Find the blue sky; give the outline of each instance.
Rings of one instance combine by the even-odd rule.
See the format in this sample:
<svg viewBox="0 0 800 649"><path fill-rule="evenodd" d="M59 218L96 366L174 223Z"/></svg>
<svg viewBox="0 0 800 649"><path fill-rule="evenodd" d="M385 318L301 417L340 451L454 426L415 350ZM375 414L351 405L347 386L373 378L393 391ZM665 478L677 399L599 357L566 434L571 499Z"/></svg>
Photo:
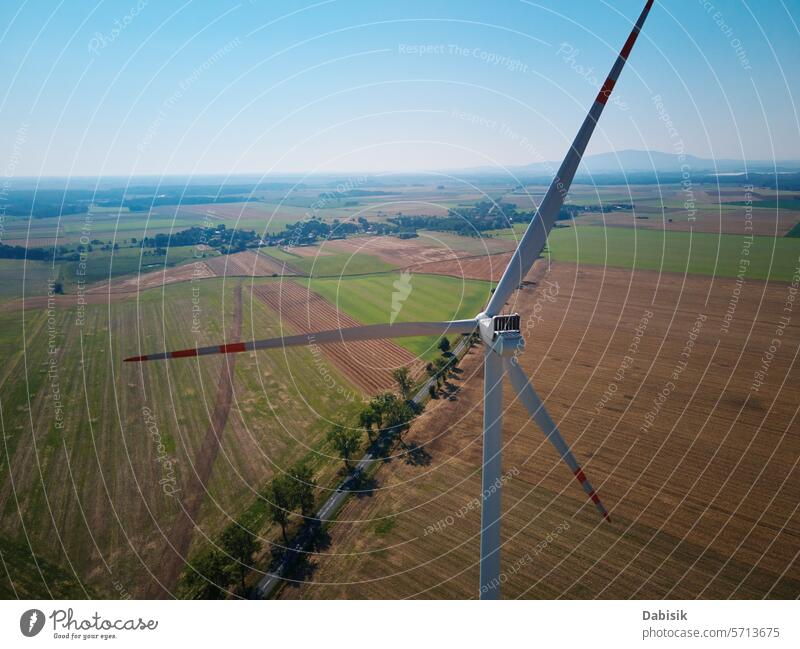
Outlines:
<svg viewBox="0 0 800 649"><path fill-rule="evenodd" d="M9 176L319 172L415 170L518 164L561 158L624 40L643 5L643 0L558 2L405 0L401 2L331 1L178 2L149 0L30 2L4 1L0 6L0 118L0 161ZM632 148L672 151L678 138L690 153L706 157L762 159L800 158L799 107L795 105L800 84L800 3L796 0L684 0L657 1L590 147L590 153ZM675 126L671 135L664 123L667 115Z"/></svg>

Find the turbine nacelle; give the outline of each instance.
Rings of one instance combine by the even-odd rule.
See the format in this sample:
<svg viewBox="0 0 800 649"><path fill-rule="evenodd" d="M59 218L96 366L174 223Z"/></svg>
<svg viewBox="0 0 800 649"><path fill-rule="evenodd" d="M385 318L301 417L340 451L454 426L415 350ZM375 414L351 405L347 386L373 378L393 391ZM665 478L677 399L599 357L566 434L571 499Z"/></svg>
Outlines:
<svg viewBox="0 0 800 649"><path fill-rule="evenodd" d="M477 319L481 338L488 348L500 356L511 356L522 351L524 347L524 341L520 333L520 318L519 314L513 314L489 316L482 314Z"/></svg>

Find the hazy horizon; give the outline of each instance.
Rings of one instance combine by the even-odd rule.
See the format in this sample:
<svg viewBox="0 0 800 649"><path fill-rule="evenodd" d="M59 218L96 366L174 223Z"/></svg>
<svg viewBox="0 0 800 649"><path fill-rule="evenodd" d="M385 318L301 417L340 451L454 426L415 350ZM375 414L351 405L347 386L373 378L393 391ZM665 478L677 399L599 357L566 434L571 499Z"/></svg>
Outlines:
<svg viewBox="0 0 800 649"><path fill-rule="evenodd" d="M81 2L59 5L48 15L26 4L9 2L0 7L7 26L0 39L6 65L0 72L6 89L0 107L6 128L0 136L0 159L8 177L93 177L390 173L399 174L493 166L515 166L560 159L642 6L641 0L591 4L504 2L501 11L484 3L411 2L396 6L329 0L305 4L248 2L225 8L207 4L136 1L112 6ZM800 158L800 125L792 88L800 87L800 66L780 64L800 58L793 43L798 34L794 3L780 1L753 9L746 3L656 3L636 55L624 73L588 153L636 149L689 153L709 159L783 160Z"/></svg>

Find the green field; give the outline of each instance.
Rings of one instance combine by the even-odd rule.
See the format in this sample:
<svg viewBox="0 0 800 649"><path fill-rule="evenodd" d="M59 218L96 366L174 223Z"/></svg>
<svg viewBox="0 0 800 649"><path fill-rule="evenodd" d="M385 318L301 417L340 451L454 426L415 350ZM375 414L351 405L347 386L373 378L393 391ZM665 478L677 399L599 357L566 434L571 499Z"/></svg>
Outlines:
<svg viewBox="0 0 800 649"><path fill-rule="evenodd" d="M410 292L397 314L396 322L445 320L472 317L483 308L490 294L491 283L477 280L462 280L450 277L419 274L413 274L410 278ZM398 272L364 277L344 277L340 279L310 279L311 288L337 306L341 311L366 324L388 323L392 315L392 296L397 290L394 283L400 281L401 276ZM397 339L397 343L424 358L431 358L438 353L435 347L436 340L429 337Z"/></svg>
<svg viewBox="0 0 800 649"><path fill-rule="evenodd" d="M195 246L169 247L165 255L147 254L143 256L139 246L123 248L113 251L104 251L96 248L88 254L85 266L85 275L80 275L84 270L80 265L80 261L58 262L62 269L62 276L67 285L67 289L80 279L84 279L87 283L91 283L125 275L145 273L177 265L192 260L196 258L197 250ZM216 256L216 252L204 253L210 256Z"/></svg>
<svg viewBox="0 0 800 649"><path fill-rule="evenodd" d="M723 205L746 206L750 206L754 208L762 208L774 210L780 209L783 210L800 210L800 198L792 197L779 198L773 199L756 200L749 203L743 201L739 201L726 203Z"/></svg>
<svg viewBox="0 0 800 649"><path fill-rule="evenodd" d="M59 271L57 267L54 272L50 263L42 261L0 259L0 301L21 297L23 293L23 278L24 280L24 296L44 295L47 291L47 281L52 276L55 280L59 279Z"/></svg>
<svg viewBox="0 0 800 649"><path fill-rule="evenodd" d="M610 228L581 226L553 230L549 242L550 254L554 260L579 262L583 264L601 265L727 277L737 277L742 259L750 261L744 276L751 278L790 281L800 258L800 241L791 238L755 236L747 254L746 238L735 235L721 235L706 233L668 232L652 229Z"/></svg>
<svg viewBox="0 0 800 649"><path fill-rule="evenodd" d="M742 258L750 262L745 276L754 279L769 279L781 281L790 281L800 261L800 240L793 237L755 236L747 254L746 238L738 235L668 231L648 228L632 228L580 225L573 227L559 227L551 232L547 249L553 260L608 266L727 277L737 277ZM514 230L496 231L496 236L520 239L526 224L516 224Z"/></svg>

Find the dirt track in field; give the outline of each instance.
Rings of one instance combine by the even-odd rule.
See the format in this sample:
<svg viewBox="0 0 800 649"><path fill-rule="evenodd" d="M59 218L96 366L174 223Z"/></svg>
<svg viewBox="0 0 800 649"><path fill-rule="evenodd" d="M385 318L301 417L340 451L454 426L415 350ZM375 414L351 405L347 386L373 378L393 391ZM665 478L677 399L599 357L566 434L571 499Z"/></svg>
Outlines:
<svg viewBox="0 0 800 649"><path fill-rule="evenodd" d="M738 288L735 280L556 264L542 281L516 294L528 348L519 360L611 513L614 522L603 524L571 475L506 388L504 424L504 474L503 564L508 577L503 596L534 598L722 598L799 597L800 589L798 494L800 490L800 428L795 387L800 379L800 325L795 318L776 335L790 285L750 281ZM378 487L372 497L350 501L332 532L331 556L319 558L309 584L285 590L284 597L474 597L477 580L479 508L471 505L480 488L482 357L475 351L465 359L452 399L433 402L406 437L430 453L430 466L412 466L396 460L378 473ZM775 338L781 340L760 386L753 385ZM376 533L380 521L392 516L392 531ZM730 301L738 290L741 296L730 319Z"/></svg>
<svg viewBox="0 0 800 649"><path fill-rule="evenodd" d="M162 588L155 583L151 588L158 591L151 596L168 596L175 591L180 575L186 566L189 558L189 551L197 523L199 513L207 492L207 487L221 444L222 436L227 424L233 400L233 383L237 354L226 354L222 365L216 391L211 418L200 448L193 460L187 458L188 470L180 508L167 539L169 543L165 549L162 565L163 572L159 573ZM242 286L237 286L234 295L234 316L228 340L240 340L242 331Z"/></svg>
<svg viewBox="0 0 800 649"><path fill-rule="evenodd" d="M392 388L396 385L390 373L398 367L407 366L414 375L421 370L422 364L407 350L388 340L374 340L361 342L328 344L319 346L320 353L326 357L356 385L367 394L374 394ZM292 281L284 281L254 287L253 293L277 314L286 327L286 334L303 333L357 326L361 323L341 312L323 297Z"/></svg>

